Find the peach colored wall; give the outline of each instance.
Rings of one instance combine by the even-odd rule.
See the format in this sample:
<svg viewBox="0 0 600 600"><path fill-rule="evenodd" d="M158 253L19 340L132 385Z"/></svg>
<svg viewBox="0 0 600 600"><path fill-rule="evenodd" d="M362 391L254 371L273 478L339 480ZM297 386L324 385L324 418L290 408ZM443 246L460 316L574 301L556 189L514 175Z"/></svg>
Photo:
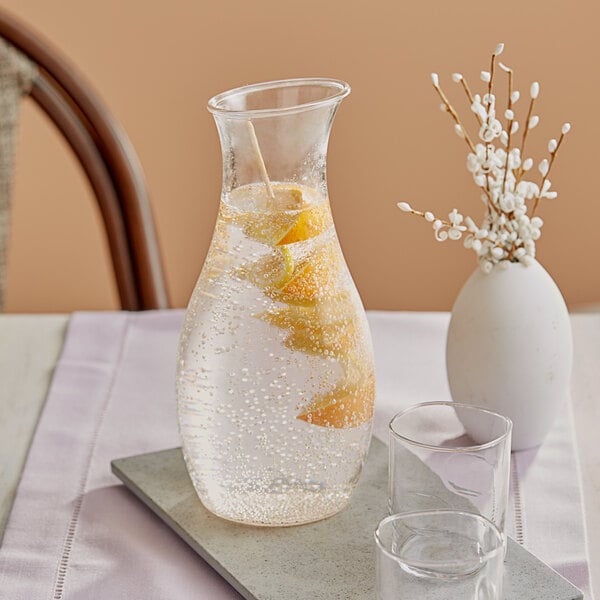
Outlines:
<svg viewBox="0 0 600 600"><path fill-rule="evenodd" d="M266 0L214 2L203 0L101 0L6 0L2 3L54 41L88 76L127 131L139 153L148 180L173 306L184 306L206 253L216 213L220 184L220 152L215 128L204 104L211 95L243 83L308 75L331 76L348 80L354 89L339 111L330 141L329 180L334 217L347 259L367 308L435 310L449 308L460 286L474 267L473 255L458 244L437 244L426 224L399 212L395 205L400 199L445 214L455 205L478 218L482 207L465 168L465 149L454 133L429 83L429 73L435 69L461 109L465 103L448 76L459 69L474 83L498 40L507 44L502 58L517 69L516 86L525 93L533 77L542 83L539 111L543 118L534 138L541 150L566 119L573 122L573 132L564 146L552 179L561 196L541 208L545 224L537 255L559 283L570 305L600 301L600 235L600 200L595 186L600 128L597 106L600 95L598 28L600 8L594 0L571 2L544 0L489 2L422 0L418 2L335 0ZM118 306L105 248L87 186L50 126L26 102L20 140L7 304L8 311L64 311Z"/></svg>

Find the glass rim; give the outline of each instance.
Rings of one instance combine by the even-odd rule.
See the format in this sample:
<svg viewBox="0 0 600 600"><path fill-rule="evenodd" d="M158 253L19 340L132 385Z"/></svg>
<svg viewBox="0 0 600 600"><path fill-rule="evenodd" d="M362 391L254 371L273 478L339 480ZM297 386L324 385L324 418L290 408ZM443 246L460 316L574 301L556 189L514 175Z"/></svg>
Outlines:
<svg viewBox="0 0 600 600"><path fill-rule="evenodd" d="M381 530L391 522L402 521L411 517L426 517L451 515L465 517L476 520L485 524L493 531L497 541L499 542L497 547L484 553L480 560L487 562L495 555L500 552L504 552L504 548L507 540L498 527L491 521L479 513L449 509L435 509L430 510L406 512L389 515L381 520L375 530L374 535L376 545L386 556L411 567L422 568L427 566L431 563L416 560L406 559L390 550L385 546L381 537Z"/></svg>
<svg viewBox="0 0 600 600"><path fill-rule="evenodd" d="M388 427L390 432L393 437L415 446L440 452L448 452L452 453L461 452L474 452L491 448L500 444L505 441L511 435L513 424L511 419L498 413L483 407L450 401L433 401L431 402L419 403L401 411L394 415L390 421ZM394 422L412 412L422 408L432 406L457 407L463 409L471 410L490 415L499 419L505 424L505 429L502 434L487 442L465 446L460 446L449 448L417 441L394 430Z"/></svg>
<svg viewBox="0 0 600 600"><path fill-rule="evenodd" d="M208 100L207 108L212 114L226 116L231 118L248 119L270 117L285 114L293 114L340 101L350 93L351 89L349 84L339 79L320 77L309 77L277 80L241 86L219 93ZM320 99L284 107L243 110L232 110L219 105L225 100L234 96L274 89L298 86L312 86L328 87L338 92Z"/></svg>

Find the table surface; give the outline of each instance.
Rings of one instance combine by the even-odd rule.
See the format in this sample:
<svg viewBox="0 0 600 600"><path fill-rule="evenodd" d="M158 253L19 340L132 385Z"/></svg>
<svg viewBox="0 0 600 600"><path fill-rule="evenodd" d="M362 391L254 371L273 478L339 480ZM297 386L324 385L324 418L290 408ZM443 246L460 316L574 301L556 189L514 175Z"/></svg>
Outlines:
<svg viewBox="0 0 600 600"><path fill-rule="evenodd" d="M32 436L52 378L53 369L60 354L69 318L65 315L0 315L0 379L2 385L0 399L0 536L4 528ZM600 420L600 403L598 399L600 383L600 313L572 315L574 343L574 366L571 388L583 484L586 523L588 529L591 576L593 582L600 582L600 470L600 453L597 442L597 424Z"/></svg>

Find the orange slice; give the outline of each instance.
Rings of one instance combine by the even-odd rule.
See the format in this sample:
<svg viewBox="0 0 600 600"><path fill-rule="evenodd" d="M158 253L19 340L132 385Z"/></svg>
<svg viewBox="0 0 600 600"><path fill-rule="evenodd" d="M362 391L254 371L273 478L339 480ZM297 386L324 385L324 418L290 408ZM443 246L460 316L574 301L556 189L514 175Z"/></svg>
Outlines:
<svg viewBox="0 0 600 600"><path fill-rule="evenodd" d="M328 205L317 205L301 212L293 225L281 239L276 243L279 245L285 245L307 240L320 234L326 230L332 223Z"/></svg>
<svg viewBox="0 0 600 600"><path fill-rule="evenodd" d="M344 291L322 299L316 303L305 306L290 304L258 314L257 317L281 329L292 329L297 330L339 324L353 319L355 315L355 308L348 292Z"/></svg>
<svg viewBox="0 0 600 600"><path fill-rule="evenodd" d="M231 193L231 201L233 205L227 209L223 215L225 219L241 228L247 237L271 246L276 245L294 226L298 219L298 215L305 205L301 188L290 184L282 185L273 185L275 198L269 197L264 186L249 185L238 188ZM247 206L252 208L240 211L232 206Z"/></svg>
<svg viewBox="0 0 600 600"><path fill-rule="evenodd" d="M374 409L375 389L374 377L372 374L359 383L342 383L328 393L315 397L311 403L297 418L313 425L337 428L350 428L357 427L367 422L372 418Z"/></svg>
<svg viewBox="0 0 600 600"><path fill-rule="evenodd" d="M294 272L294 262L291 253L287 247L275 248L272 253L262 257L249 267L245 272L249 280L258 287L262 289L278 289L286 285L292 277Z"/></svg>
<svg viewBox="0 0 600 600"><path fill-rule="evenodd" d="M321 300L310 306L300 306L291 304L260 313L255 316L281 329L290 331L283 343L290 349L310 354L337 357L345 356L351 350L356 338L356 312L349 293L343 292Z"/></svg>
<svg viewBox="0 0 600 600"><path fill-rule="evenodd" d="M314 261L308 261L298 268L291 279L281 291L285 294L313 300L316 298L327 279L328 279L327 266L321 259Z"/></svg>
<svg viewBox="0 0 600 600"><path fill-rule="evenodd" d="M238 188L233 194L245 198L244 191L255 206L254 210L228 215L230 221L241 227L247 237L271 246L278 245L285 245L306 240L321 233L333 223L327 201L317 204L311 204L304 198L302 188L291 184L277 184L273 186L275 198L269 198L264 188L255 186ZM316 197L316 191L309 196Z"/></svg>
<svg viewBox="0 0 600 600"><path fill-rule="evenodd" d="M276 184L273 188L275 200L271 199L266 202L273 203L278 210L296 210L303 207L305 203L302 190L300 187L292 184Z"/></svg>
<svg viewBox="0 0 600 600"><path fill-rule="evenodd" d="M272 299L288 304L300 306L313 306L318 299L324 299L336 294L336 286L343 263L336 244L328 244L318 251L309 256L295 268L293 275L287 283L274 293L269 294Z"/></svg>
<svg viewBox="0 0 600 600"><path fill-rule="evenodd" d="M270 246L275 246L293 227L298 218L298 214L282 212L260 213L245 213L234 220L240 224L245 235L250 238Z"/></svg>
<svg viewBox="0 0 600 600"><path fill-rule="evenodd" d="M292 329L297 330L305 328L313 322L314 318L314 307L310 306L283 306L285 307L275 309L258 314L257 317L281 329Z"/></svg>
<svg viewBox="0 0 600 600"><path fill-rule="evenodd" d="M285 344L288 348L314 355L321 355L339 357L344 355L351 348L354 336L354 329L352 321L342 322L325 325L314 325L301 329L293 329L289 336L285 340Z"/></svg>

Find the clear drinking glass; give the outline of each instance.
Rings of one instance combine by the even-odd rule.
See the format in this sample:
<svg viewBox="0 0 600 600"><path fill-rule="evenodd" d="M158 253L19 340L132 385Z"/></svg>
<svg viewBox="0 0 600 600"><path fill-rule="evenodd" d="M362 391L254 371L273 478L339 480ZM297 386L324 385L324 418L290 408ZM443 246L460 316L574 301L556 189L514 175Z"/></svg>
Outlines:
<svg viewBox="0 0 600 600"><path fill-rule="evenodd" d="M503 571L504 549L503 537L495 525L480 515L457 511L424 511L389 516L380 523L375 533L376 548L376 573L378 600L501 600Z"/></svg>
<svg viewBox="0 0 600 600"><path fill-rule="evenodd" d="M348 502L360 473L370 440L375 388L372 346L364 310L342 254L333 222L326 183L326 161L329 132L340 102L351 90L344 82L326 79L299 79L245 86L213 97L207 106L215 118L221 142L223 161L223 185L217 222L209 252L188 306L180 339L177 372L178 416L186 466L201 500L210 511L230 520L257 525L291 525L318 520L341 510Z"/></svg>
<svg viewBox="0 0 600 600"><path fill-rule="evenodd" d="M416 405L396 415L390 422L389 467L389 509L391 514L434 509L449 509L479 513L488 519L504 532L508 495L512 422L508 418L485 409L451 402L430 402Z"/></svg>

